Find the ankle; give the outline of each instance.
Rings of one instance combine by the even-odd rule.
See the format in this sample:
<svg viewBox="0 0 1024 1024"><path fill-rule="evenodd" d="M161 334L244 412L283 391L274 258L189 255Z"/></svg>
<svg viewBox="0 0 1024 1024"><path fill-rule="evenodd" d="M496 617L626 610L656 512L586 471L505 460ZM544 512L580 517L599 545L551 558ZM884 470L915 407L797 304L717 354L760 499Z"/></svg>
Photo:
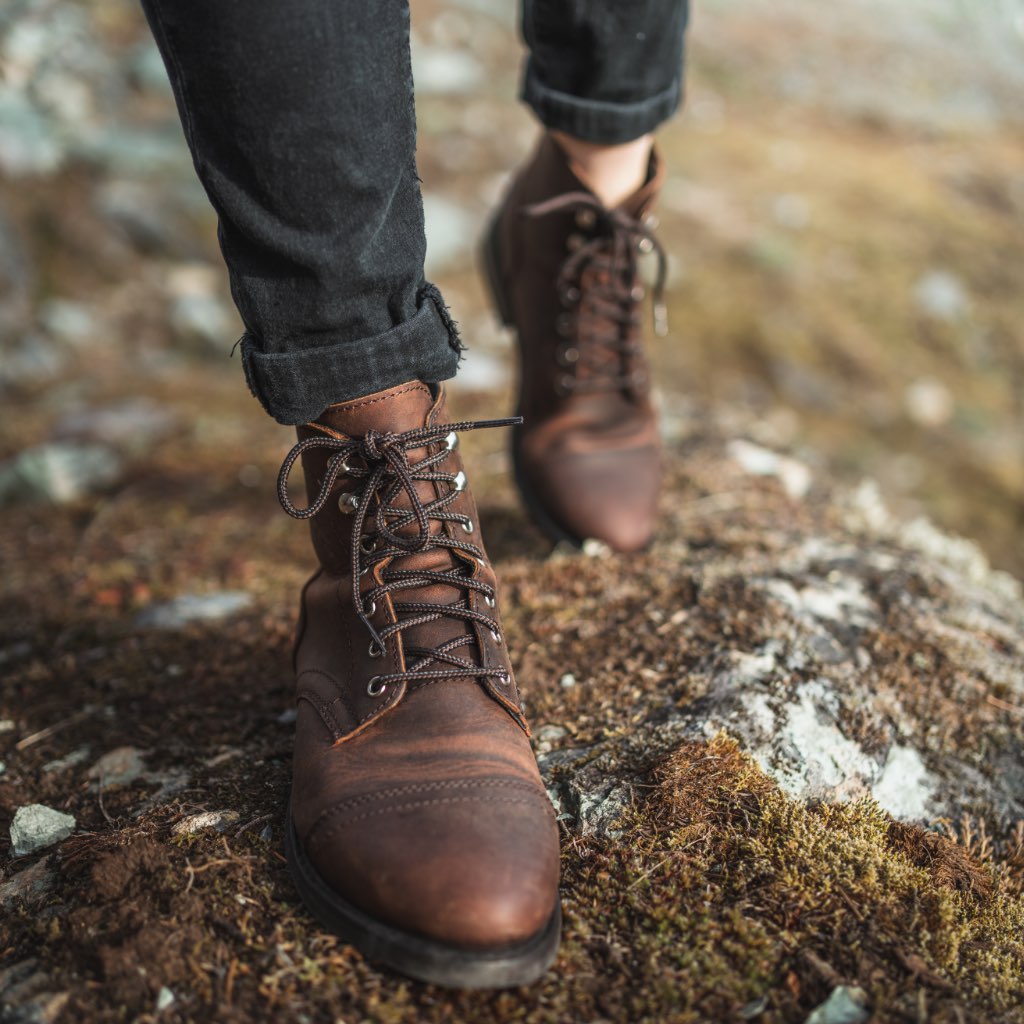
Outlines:
<svg viewBox="0 0 1024 1024"><path fill-rule="evenodd" d="M643 186L647 179L654 136L649 134L627 143L616 145L602 145L586 141L559 131L551 131L550 135L565 154L573 172L608 209L618 206Z"/></svg>

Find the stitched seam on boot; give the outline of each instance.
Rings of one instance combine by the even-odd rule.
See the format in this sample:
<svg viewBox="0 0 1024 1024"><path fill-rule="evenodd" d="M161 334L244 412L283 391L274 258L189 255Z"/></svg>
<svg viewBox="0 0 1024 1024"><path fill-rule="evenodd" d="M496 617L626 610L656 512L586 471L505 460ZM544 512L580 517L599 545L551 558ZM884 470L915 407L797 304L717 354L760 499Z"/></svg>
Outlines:
<svg viewBox="0 0 1024 1024"><path fill-rule="evenodd" d="M315 824L307 834L306 841L311 842L334 834L341 827L371 818L425 807L478 802L499 802L507 804L535 804L537 800L542 800L553 815L554 811L546 795L537 793L534 797L481 793L419 801L375 809L333 821L329 824Z"/></svg>
<svg viewBox="0 0 1024 1024"><path fill-rule="evenodd" d="M310 669L303 670L297 678L297 683L301 681L304 676L311 675L318 676L330 682L335 690L336 694L335 700L330 703L341 703L349 714L352 720L356 720L356 713L351 703L345 695L338 681L330 674L319 669ZM304 690L300 692L306 693L311 691Z"/></svg>

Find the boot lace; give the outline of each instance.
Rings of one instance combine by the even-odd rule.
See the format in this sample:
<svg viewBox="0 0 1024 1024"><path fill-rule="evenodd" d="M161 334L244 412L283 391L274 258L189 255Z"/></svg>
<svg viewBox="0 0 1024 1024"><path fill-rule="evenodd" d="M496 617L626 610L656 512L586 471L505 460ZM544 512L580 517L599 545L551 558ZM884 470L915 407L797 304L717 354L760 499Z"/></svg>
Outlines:
<svg viewBox="0 0 1024 1024"><path fill-rule="evenodd" d="M658 267L652 293L655 332L660 336L667 334L667 311L663 295L667 277L667 257L651 226L620 209L608 210L591 194L574 191L524 208L528 217L542 217L557 213L576 212L578 224L590 233L570 235L570 253L560 269L555 285L566 311L559 317L556 329L567 340L558 347L557 358L564 370L555 385L562 394L581 391L634 390L646 382L640 333L642 314L639 304L645 291L639 283L639 255L655 252Z"/></svg>
<svg viewBox="0 0 1024 1024"><path fill-rule="evenodd" d="M394 434L370 430L363 437L342 438L319 434L298 442L283 461L276 490L283 509L295 519L311 519L326 505L339 474L365 482L360 491L340 494L339 508L354 515L351 533L351 581L353 606L370 636L370 655L383 656L387 640L413 627L449 618L486 627L498 643L503 642L496 618L468 607L469 592L481 593L488 608L497 606L494 587L473 577L474 567L455 555L451 570L402 567L402 557L441 548L461 553L484 567L486 554L478 545L431 530L431 523L458 523L468 536L474 528L471 518L448 510L466 484L465 472L443 473L437 468L457 446L460 431L519 425L521 418L442 424ZM456 652L477 641L471 630L432 648L402 645L407 667L404 671L374 676L367 686L368 695L378 697L393 683L488 676L506 682L509 673L500 667L481 667ZM305 451L322 448L332 451L319 493L307 507L297 508L289 497L288 482L292 467ZM399 592L435 584L452 586L466 595L451 604L391 601L395 620L379 630L371 620L379 604ZM443 485L439 497L424 502L416 490L418 481ZM428 455L415 463L409 463L409 451L426 447ZM363 593L361 581L368 573L380 581ZM373 529L364 533L368 521Z"/></svg>

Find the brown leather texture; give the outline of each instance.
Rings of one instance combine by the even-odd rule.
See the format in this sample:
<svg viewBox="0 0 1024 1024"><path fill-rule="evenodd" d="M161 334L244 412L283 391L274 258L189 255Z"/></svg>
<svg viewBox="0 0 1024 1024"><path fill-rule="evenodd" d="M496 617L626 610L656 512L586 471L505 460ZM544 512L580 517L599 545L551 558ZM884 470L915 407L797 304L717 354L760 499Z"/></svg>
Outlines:
<svg viewBox="0 0 1024 1024"><path fill-rule="evenodd" d="M411 624L390 634L380 650L355 610L352 578L353 501L367 480L341 472L330 487L328 500L309 523L321 567L305 587L295 654L297 714L292 815L300 842L321 877L346 900L388 925L457 947L494 948L528 940L551 920L557 898L559 863L557 826L533 756L506 650L494 594L497 584L488 559L436 544L376 562L359 580L359 601L379 593L369 620L380 634L404 621ZM384 436L448 423L443 388L435 398L427 386L414 382L328 409L316 423L299 428L300 441L314 437L359 438L374 430ZM476 508L468 485L443 510L454 518L429 518L430 535L482 547ZM457 446L415 480L416 494L424 507L453 491L451 480L464 471ZM301 453L310 501L315 500L327 479L332 449L311 447ZM453 655L495 676L445 678L446 663L430 661L423 652L447 646ZM421 460L448 449L436 441L405 453L414 476ZM437 610L462 603L485 621L461 618ZM365 547L373 551L373 516L367 515L363 530ZM380 694L371 693L374 677L395 678ZM413 538L419 527L415 523L398 526L396 534ZM402 492L389 503L394 510L412 506ZM425 678L401 678L426 660ZM456 576L416 582L416 573L452 574ZM457 585L465 576L477 582L479 589ZM417 585L394 587L394 579Z"/></svg>
<svg viewBox="0 0 1024 1024"><path fill-rule="evenodd" d="M514 179L494 221L487 244L491 282L503 318L516 329L520 358L519 413L525 420L512 439L518 481L528 503L551 532L577 542L593 537L620 551L635 551L649 545L654 532L661 477L661 446L649 372L642 344L644 290L632 246L643 251L654 244L652 211L663 176L661 159L653 153L647 183L615 211L606 211L574 173L560 147L545 134L533 156Z"/></svg>

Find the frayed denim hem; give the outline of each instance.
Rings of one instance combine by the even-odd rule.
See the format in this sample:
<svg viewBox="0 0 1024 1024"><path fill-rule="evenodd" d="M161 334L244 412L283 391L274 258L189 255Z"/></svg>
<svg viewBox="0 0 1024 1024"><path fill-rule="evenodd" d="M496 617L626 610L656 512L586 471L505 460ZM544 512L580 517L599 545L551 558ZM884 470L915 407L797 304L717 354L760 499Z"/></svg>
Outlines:
<svg viewBox="0 0 1024 1024"><path fill-rule="evenodd" d="M248 333L241 341L241 358L246 381L253 395L273 418L284 425L299 425L316 419L327 407L414 380L435 383L454 377L464 349L456 326L436 286L428 283L421 288L419 310L412 318L377 336L285 353L261 353L257 338Z"/></svg>

